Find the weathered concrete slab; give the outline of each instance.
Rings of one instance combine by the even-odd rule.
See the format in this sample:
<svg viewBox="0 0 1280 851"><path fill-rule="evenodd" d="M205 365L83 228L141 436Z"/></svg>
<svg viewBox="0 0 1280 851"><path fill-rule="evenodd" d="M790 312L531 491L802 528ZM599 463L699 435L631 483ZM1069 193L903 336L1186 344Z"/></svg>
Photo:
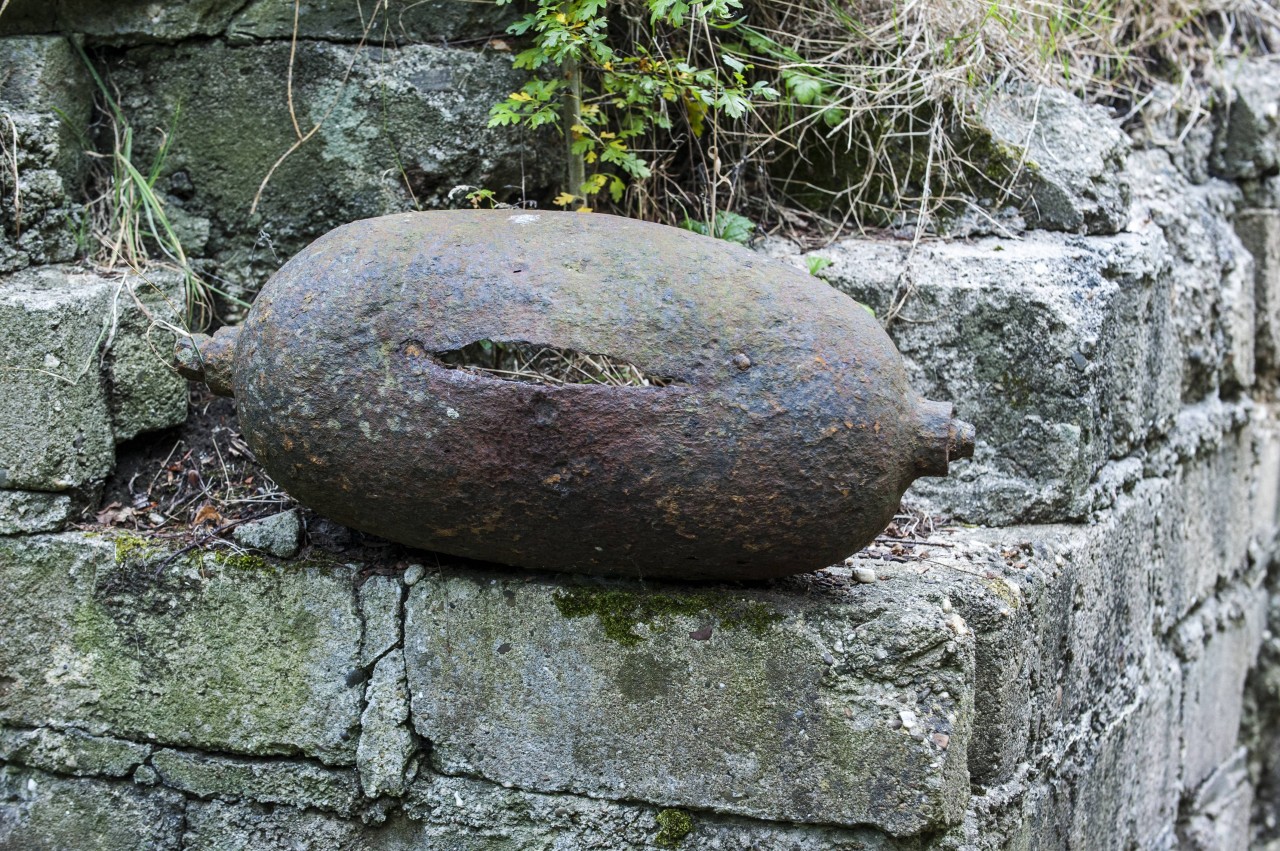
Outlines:
<svg viewBox="0 0 1280 851"><path fill-rule="evenodd" d="M55 493L17 490L0 490L0 535L27 534L59 530L72 513L72 502L70 496Z"/></svg>
<svg viewBox="0 0 1280 851"><path fill-rule="evenodd" d="M151 746L120 740L90 735L74 728L63 731L46 728L23 730L0 727L0 760L55 773L80 776L127 777L151 755Z"/></svg>
<svg viewBox="0 0 1280 851"><path fill-rule="evenodd" d="M1235 228L1245 248L1252 254L1254 261L1254 295L1256 330L1256 362L1259 373L1266 375L1274 382L1280 369L1280 209L1247 209L1240 211L1235 220Z"/></svg>
<svg viewBox="0 0 1280 851"><path fill-rule="evenodd" d="M1275 56L1266 55L1228 61L1216 72L1215 131L1210 167L1215 174L1231 179L1254 178L1273 174L1280 164L1280 63Z"/></svg>
<svg viewBox="0 0 1280 851"><path fill-rule="evenodd" d="M1105 108L1086 104L1070 92L1038 86L1030 91L1013 94L999 93L989 99L981 117L981 128L991 135L993 147L1018 160L1006 166L1018 173L1006 201L1017 205L1029 227L1093 234L1113 234L1122 231L1129 222L1130 187L1123 168L1130 148L1129 139Z"/></svg>
<svg viewBox="0 0 1280 851"><path fill-rule="evenodd" d="M312 41L299 43L293 62L293 108L303 134L320 125L314 136L272 170L277 161L298 141L283 83L291 63L288 40L236 47L217 42L129 50L112 58L104 70L124 94L121 106L135 128L166 127L171 142L157 189L166 194L171 212L197 239L187 254L214 258L221 280L256 288L295 251L340 223L396 211L442 207L458 185L489 188L508 198L526 186L531 194L548 182L547 174L558 160L540 158L522 129L486 127L489 107L520 86L524 76L511 68L510 56L421 45L391 48ZM149 162L161 140L159 133L138 133L134 146L141 161ZM255 197L270 171L256 215L249 215ZM464 189L451 200L463 204ZM350 80L340 84L350 66Z"/></svg>
<svg viewBox="0 0 1280 851"><path fill-rule="evenodd" d="M1245 248L1229 220L1242 199L1239 188L1218 179L1194 185L1177 169L1167 152L1156 149L1135 152L1128 162L1134 189L1133 229L1156 230L1165 238L1174 327L1181 343L1182 399L1191 404L1216 395L1230 395L1250 386L1254 379L1255 319L1253 258Z"/></svg>
<svg viewBox="0 0 1280 851"><path fill-rule="evenodd" d="M1039 233L1020 241L989 239L966 243L910 245L862 239L843 241L814 254L833 261L821 274L832 284L870 306L886 321L901 304L888 330L905 358L914 389L927 397L954 400L958 414L977 425L977 448L972 461L955 464L948 480L919 479L910 492L946 514L990 524L1082 518L1092 506L1089 484L1107 459L1125 455L1171 424L1178 409L1177 377L1181 358L1173 326L1164 241L1158 232L1081 240Z"/></svg>
<svg viewBox="0 0 1280 851"><path fill-rule="evenodd" d="M939 536L922 575L917 565L869 562L890 586L905 578L918 585L931 583L964 617L975 634L975 720L968 758L973 781L990 787L1013 780L1032 754L1068 752L1125 714L1160 683L1170 684L1161 700L1173 701L1178 719L1194 715L1200 720L1186 727L1221 730L1184 746L1181 719L1172 733L1174 763L1199 776L1234 747L1243 682L1263 620L1256 559L1278 532L1274 495L1280 480L1258 457L1260 412L1242 421L1219 421L1215 442L1184 427L1173 433L1186 441L1179 461L1151 462L1164 472L1131 483L1088 525L1051 525L956 531ZM1179 637L1180 669L1172 680L1151 667L1174 652L1173 635ZM1212 708L1217 696L1235 706L1236 720ZM1275 443L1267 429L1262 446Z"/></svg>
<svg viewBox="0 0 1280 851"><path fill-rule="evenodd" d="M0 173L0 272L17 270L36 263L64 262L72 259L77 249L73 223L83 213L78 196L87 161L82 140L88 133L92 109L91 84L87 70L66 39L40 36L20 38L0 38L0 126L3 130L6 167ZM0 32L6 24L0 19Z"/></svg>
<svg viewBox="0 0 1280 851"><path fill-rule="evenodd" d="M297 36L302 39L357 42L366 32L371 43L439 43L464 38L478 40L490 35L500 35L516 16L514 7L495 3L455 2L448 0L394 0L390 2L362 6L347 0L314 0L308 4L306 13L297 18ZM228 39L234 43L257 39L290 38L294 32L294 6L289 0L252 0L229 24L226 31Z"/></svg>
<svg viewBox="0 0 1280 851"><path fill-rule="evenodd" d="M355 771L329 769L306 761L285 759L257 760L209 755L160 748L150 760L159 780L167 786L202 798L234 801L245 800L324 810L351 816L361 795Z"/></svg>
<svg viewBox="0 0 1280 851"><path fill-rule="evenodd" d="M674 848L725 851L758 851L765 848L793 851L918 851L921 847L914 839L900 842L868 828L843 829L763 822L573 796L538 794L465 778L436 777L416 783L402 812L391 816L383 823L365 826L315 811L279 806L269 809L250 804L234 805L216 801L191 803L187 812L186 850L193 851L234 848L238 851L273 851L305 837L311 851L414 851L425 848L473 851L529 851L533 849L626 849L630 851L669 851Z"/></svg>
<svg viewBox="0 0 1280 851"><path fill-rule="evenodd" d="M123 442L144 433L178 425L187 418L188 383L170 365L176 335L164 329L163 325L186 327L186 298L183 276L176 271L154 268L140 273L124 273L117 283L124 288L116 304L117 322L106 351L105 364L114 436L117 442Z"/></svg>
<svg viewBox="0 0 1280 851"><path fill-rule="evenodd" d="M74 849L78 851L177 851L182 847L183 801L175 792L142 788L130 782L107 782L92 780L69 780L39 771L0 766L0 848L27 851Z"/></svg>
<svg viewBox="0 0 1280 851"><path fill-rule="evenodd" d="M62 535L0 539L0 668L6 677L0 695L0 721L17 727L78 726L91 733L242 754L314 756L330 764L353 764L363 685L356 673L361 630L354 602L352 567L275 568L258 561L220 563L213 556L159 565L139 539Z"/></svg>
<svg viewBox="0 0 1280 851"><path fill-rule="evenodd" d="M213 36L221 33L242 3L235 0L197 0L180 3L156 3L149 0L115 0L108 4L87 0L12 0L0 22L0 34L11 35L38 33L84 34L94 42L113 44L179 40L184 38Z"/></svg>
<svg viewBox="0 0 1280 851"><path fill-rule="evenodd" d="M119 292L111 283L96 275L60 267L32 269L0 278L0 367L3 371L4 392L0 394L0 488L58 491L68 490L104 478L114 464L114 450L108 401L99 373L103 347L112 329L112 306Z"/></svg>
<svg viewBox="0 0 1280 851"><path fill-rule="evenodd" d="M574 585L522 575L441 573L414 584L406 604L405 653L415 730L430 741L433 766L444 773L474 775L533 791L560 791L793 821L872 826L897 836L932 831L957 821L968 795L967 747L972 700L972 640L941 608L939 599L870 586L825 593L818 587L771 593L616 585Z"/></svg>
<svg viewBox="0 0 1280 851"><path fill-rule="evenodd" d="M1245 680L1257 657L1266 623L1268 596L1264 588L1239 584L1207 602L1179 625L1177 645L1182 655L1185 685L1181 716L1183 746L1180 760L1185 788L1198 787L1235 752L1239 738Z"/></svg>
<svg viewBox="0 0 1280 851"><path fill-rule="evenodd" d="M356 754L362 790L367 797L375 798L384 795L396 797L404 795L417 770L418 743L410 724L410 702L403 653L397 649L380 658L375 666L366 691L366 706L361 718L361 732Z"/></svg>
<svg viewBox="0 0 1280 851"><path fill-rule="evenodd" d="M1247 749L1240 748L1195 790L1190 802L1189 812L1184 813L1179 832L1186 851L1215 851L1219 849L1241 849L1258 847L1251 824L1254 789L1249 779Z"/></svg>

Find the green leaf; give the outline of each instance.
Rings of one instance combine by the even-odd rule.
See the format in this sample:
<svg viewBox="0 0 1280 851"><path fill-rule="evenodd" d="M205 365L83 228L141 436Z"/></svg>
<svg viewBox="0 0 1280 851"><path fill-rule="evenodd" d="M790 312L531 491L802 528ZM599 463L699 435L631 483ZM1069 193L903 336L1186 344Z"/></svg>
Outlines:
<svg viewBox="0 0 1280 851"><path fill-rule="evenodd" d="M756 228L755 223L747 217L727 211L720 211L716 213L715 228L715 237L743 245L748 243ZM681 225L686 229L704 235L709 235L709 228L707 222L686 217Z"/></svg>
<svg viewBox="0 0 1280 851"><path fill-rule="evenodd" d="M822 95L824 87L821 81L806 74L790 74L785 79L786 85L795 101L801 104L808 105L815 103Z"/></svg>
<svg viewBox="0 0 1280 851"><path fill-rule="evenodd" d="M744 216L730 212L723 211L716 214L716 236L722 239L744 245L749 241L755 230L756 225L753 221Z"/></svg>
<svg viewBox="0 0 1280 851"><path fill-rule="evenodd" d="M810 255L806 257L806 264L809 274L818 277L820 272L831 266L833 262L828 258Z"/></svg>

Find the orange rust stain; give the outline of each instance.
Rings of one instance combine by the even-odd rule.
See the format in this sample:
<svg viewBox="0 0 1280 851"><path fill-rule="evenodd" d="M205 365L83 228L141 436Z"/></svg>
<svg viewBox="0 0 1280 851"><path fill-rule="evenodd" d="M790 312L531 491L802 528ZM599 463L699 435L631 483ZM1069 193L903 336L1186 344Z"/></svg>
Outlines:
<svg viewBox="0 0 1280 851"><path fill-rule="evenodd" d="M563 477L559 474L553 474L543 480L543 484L548 486L557 484L561 482Z"/></svg>
<svg viewBox="0 0 1280 851"><path fill-rule="evenodd" d="M815 354L814 360L824 368L828 369L830 368L828 364L823 357L819 354Z"/></svg>
<svg viewBox="0 0 1280 851"><path fill-rule="evenodd" d="M879 434L881 430L881 426L879 422L880 421L876 421L873 427L873 431L877 434Z"/></svg>
<svg viewBox="0 0 1280 851"><path fill-rule="evenodd" d="M848 430L854 428L854 423L849 420L845 420L844 425Z"/></svg>
<svg viewBox="0 0 1280 851"><path fill-rule="evenodd" d="M409 343L404 350L405 355L412 358L420 358L425 357L426 353L422 347L416 343Z"/></svg>

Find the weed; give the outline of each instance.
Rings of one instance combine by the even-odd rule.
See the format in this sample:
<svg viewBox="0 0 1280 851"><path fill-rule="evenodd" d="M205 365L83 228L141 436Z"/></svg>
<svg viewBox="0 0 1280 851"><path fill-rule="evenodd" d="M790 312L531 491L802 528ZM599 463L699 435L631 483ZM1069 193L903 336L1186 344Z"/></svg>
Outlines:
<svg viewBox="0 0 1280 851"><path fill-rule="evenodd" d="M807 270L811 276L819 277L821 272L832 265L832 261L826 258L814 255L806 255L806 262Z"/></svg>
<svg viewBox="0 0 1280 851"><path fill-rule="evenodd" d="M712 235L717 238L743 245L747 245L756 229L755 221L739 214L727 211L719 211L712 221L694 220L686 216L682 224L683 228L705 235Z"/></svg>
<svg viewBox="0 0 1280 851"><path fill-rule="evenodd" d="M987 216L973 198L1006 199L1025 165L1019 152L995 149L978 120L993 95L1034 86L1060 86L1133 117L1149 106L1154 86L1170 83L1189 122L1203 113L1193 81L1197 73L1232 53L1273 49L1280 40L1280 12L1267 0L1002 0L788 0L745 2L729 18L716 16L726 3L692 5L655 0L625 0L607 5L597 0L562 3L540 0L537 11L518 26L534 45L520 55L529 69L555 68L494 108L494 121L557 125L568 129L569 157L601 151L603 144L622 140L644 170L620 166L586 178L586 190L565 192L558 200L571 205L608 187L603 203L632 216L671 223L702 222L711 234L720 211L737 212L809 242L815 230L837 231L845 226L914 226L917 238L943 218L968 208ZM691 98L682 86L698 84L701 69L720 75ZM619 57L626 57L631 78L618 79ZM579 97L582 122L567 118Z"/></svg>
<svg viewBox="0 0 1280 851"><path fill-rule="evenodd" d="M109 152L89 152L97 164L91 180L97 191L88 202L88 242L96 245L93 260L107 269L126 267L145 277L143 270L154 262L177 270L183 275L186 319L190 328L202 330L214 319L213 299L215 295L246 308L248 304L217 288L197 271L187 256L166 212L164 201L157 192L156 185L163 171L181 114L180 108L175 111L168 129L161 131L160 144L145 171L135 162L134 130L120 108L118 100L83 49L76 46L97 88L109 134Z"/></svg>

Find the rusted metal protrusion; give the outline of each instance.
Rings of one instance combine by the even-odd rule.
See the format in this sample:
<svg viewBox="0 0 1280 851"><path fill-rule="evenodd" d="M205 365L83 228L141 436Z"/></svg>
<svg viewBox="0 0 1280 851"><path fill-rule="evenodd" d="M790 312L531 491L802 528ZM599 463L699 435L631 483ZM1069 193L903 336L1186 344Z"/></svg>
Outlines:
<svg viewBox="0 0 1280 851"><path fill-rule="evenodd" d="M203 381L215 395L233 396L233 372L235 347L240 327L227 326L217 330L214 335L194 334L187 338L179 338L175 347L175 360L178 372L190 380Z"/></svg>
<svg viewBox="0 0 1280 851"><path fill-rule="evenodd" d="M868 543L892 519L907 484L921 475L946 475L950 461L973 454L974 428L954 418L950 404L922 400L909 388L901 357L877 322L856 302L810 275L732 244L673 228L597 214L459 211L394 215L350 224L325 235L288 262L263 289L237 338L230 328L180 350L184 373L234 396L246 441L275 481L299 501L346 525L419 547L472 558L543 569L686 579L756 579L803 572L835 563Z"/></svg>

